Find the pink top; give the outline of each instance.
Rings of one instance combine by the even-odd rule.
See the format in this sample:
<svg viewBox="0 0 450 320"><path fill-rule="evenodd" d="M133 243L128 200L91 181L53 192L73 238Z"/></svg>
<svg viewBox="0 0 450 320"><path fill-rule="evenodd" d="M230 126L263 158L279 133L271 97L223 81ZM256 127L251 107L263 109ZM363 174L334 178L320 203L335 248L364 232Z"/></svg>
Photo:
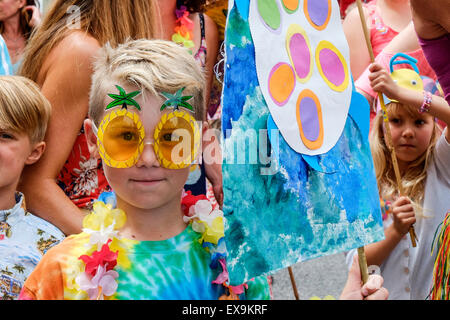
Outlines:
<svg viewBox="0 0 450 320"><path fill-rule="evenodd" d="M377 0L373 0L363 5L367 11L370 22L369 29L370 27L370 35L374 56L376 57L382 50L398 33L385 24L382 19L377 6Z"/></svg>

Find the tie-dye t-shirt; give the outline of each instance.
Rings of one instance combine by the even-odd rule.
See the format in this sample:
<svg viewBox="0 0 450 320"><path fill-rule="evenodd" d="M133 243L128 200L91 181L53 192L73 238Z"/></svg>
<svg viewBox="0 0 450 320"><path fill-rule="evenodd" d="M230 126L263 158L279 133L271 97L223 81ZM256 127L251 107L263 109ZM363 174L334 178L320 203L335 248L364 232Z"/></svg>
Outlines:
<svg viewBox="0 0 450 320"><path fill-rule="evenodd" d="M211 255L202 245L199 241L202 235L194 231L190 224L182 233L170 239L161 241L139 241L113 238L110 248L113 253L118 251L117 264L114 269L118 274L117 280L118 286L114 294L104 299L137 300L182 300L201 299L206 300L217 299L225 293L225 288L220 284L212 283L222 271L219 265L216 269L210 267L211 261ZM21 292L20 299L59 300L66 299L75 300L94 298L89 296L87 292L80 289L79 282L75 279L85 268L85 263L78 258L86 254L93 254L89 250L90 234L82 233L67 238L60 244L48 251L26 282ZM269 285L266 277L258 277L248 282L244 293L239 296L240 299L270 299Z"/></svg>

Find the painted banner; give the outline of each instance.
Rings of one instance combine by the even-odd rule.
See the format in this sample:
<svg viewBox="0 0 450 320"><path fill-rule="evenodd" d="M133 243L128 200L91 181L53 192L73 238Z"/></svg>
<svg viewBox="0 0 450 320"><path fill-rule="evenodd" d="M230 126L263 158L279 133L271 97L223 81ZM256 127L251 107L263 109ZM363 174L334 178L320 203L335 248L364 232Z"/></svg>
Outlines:
<svg viewBox="0 0 450 320"><path fill-rule="evenodd" d="M237 285L259 275L268 274L299 262L352 249L384 239L378 190L368 141L369 123L369 105L362 95L356 92L349 68L349 49L342 29L338 4L330 0L230 0L225 37L226 52L222 120L224 160L223 166L225 237L228 254L227 263L231 285Z"/></svg>

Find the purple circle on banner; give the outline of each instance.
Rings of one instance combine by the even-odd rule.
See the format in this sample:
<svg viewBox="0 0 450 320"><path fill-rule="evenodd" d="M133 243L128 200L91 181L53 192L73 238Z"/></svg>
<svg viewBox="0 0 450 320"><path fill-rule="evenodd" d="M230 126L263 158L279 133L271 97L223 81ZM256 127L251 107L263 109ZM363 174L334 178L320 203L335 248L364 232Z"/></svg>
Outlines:
<svg viewBox="0 0 450 320"><path fill-rule="evenodd" d="M311 54L309 48L305 39L303 35L299 33L295 33L291 38L289 44L289 48L294 68L299 78L306 78L310 72L311 58Z"/></svg>
<svg viewBox="0 0 450 320"><path fill-rule="evenodd" d="M312 22L318 26L322 26L327 20L327 19L329 12L329 1L327 0L309 0L311 1L307 1L307 6L308 14Z"/></svg>
<svg viewBox="0 0 450 320"><path fill-rule="evenodd" d="M345 71L342 62L338 56L335 52L327 48L320 50L319 59L321 67L326 78L332 83L336 86L340 86L345 80Z"/></svg>
<svg viewBox="0 0 450 320"><path fill-rule="evenodd" d="M320 131L320 127L318 115L318 110L315 102L312 98L308 97L304 97L301 101L299 105L300 113L300 118L303 131L304 135L307 139L311 141L315 141L318 139Z"/></svg>

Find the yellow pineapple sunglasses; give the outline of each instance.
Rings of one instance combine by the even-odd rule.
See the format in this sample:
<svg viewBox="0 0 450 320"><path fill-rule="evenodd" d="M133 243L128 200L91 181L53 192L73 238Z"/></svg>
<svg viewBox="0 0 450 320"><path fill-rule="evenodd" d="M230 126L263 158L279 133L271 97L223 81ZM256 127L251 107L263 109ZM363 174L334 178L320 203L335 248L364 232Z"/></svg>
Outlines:
<svg viewBox="0 0 450 320"><path fill-rule="evenodd" d="M129 168L136 164L146 144L153 145L156 156L161 166L168 169L183 169L194 163L198 155L201 143L200 128L194 117L187 112L180 109L182 107L194 113L193 107L187 102L193 96L182 96L183 87L174 94L162 93L168 100L160 108L160 112L169 107L174 107L172 112L163 114L154 131L153 142L145 142L145 130L138 114L128 110L128 106L134 106L139 112L141 108L133 98L140 94L140 90L129 93L119 86L115 86L119 90L119 94L108 94L113 100L104 110L109 110L118 106L123 107L107 114L101 122L98 129L93 122L93 130L97 138L97 144L100 156L107 166L118 168Z"/></svg>

